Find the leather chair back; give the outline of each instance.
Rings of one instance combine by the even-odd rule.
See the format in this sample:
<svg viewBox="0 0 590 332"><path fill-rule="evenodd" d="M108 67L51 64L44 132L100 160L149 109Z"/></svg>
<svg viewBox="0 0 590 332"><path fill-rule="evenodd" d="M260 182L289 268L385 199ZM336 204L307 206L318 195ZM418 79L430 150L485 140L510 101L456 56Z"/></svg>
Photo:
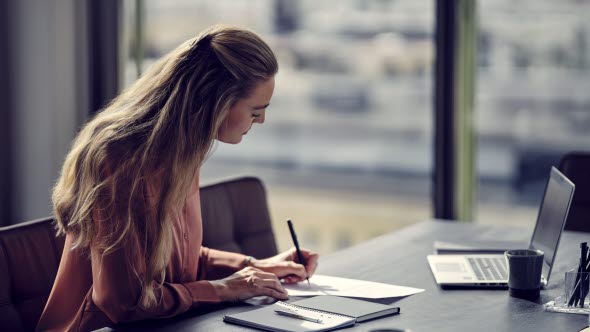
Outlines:
<svg viewBox="0 0 590 332"><path fill-rule="evenodd" d="M7 331L33 331L45 305L56 275L64 244L64 237L56 238L53 223L53 218L49 217L2 228L0 228L0 330Z"/></svg>
<svg viewBox="0 0 590 332"><path fill-rule="evenodd" d="M559 169L565 175L574 183L576 187L567 220L564 229L574 231L590 232L590 152L572 152L567 154L561 159Z"/></svg>
<svg viewBox="0 0 590 332"><path fill-rule="evenodd" d="M253 177L243 177L203 186L200 191L204 233L203 246L228 251L241 253L259 258L268 257L277 254L277 249L268 208L265 189L260 179Z"/></svg>
<svg viewBox="0 0 590 332"><path fill-rule="evenodd" d="M53 226L53 218L49 217L6 227L0 229L0 331L33 331L43 310L55 279L64 245L64 237L55 237L55 230ZM212 248L242 253L262 258L276 254L277 250L271 225L264 188L259 178L245 177L212 184L201 188L201 198L203 221L203 245Z"/></svg>

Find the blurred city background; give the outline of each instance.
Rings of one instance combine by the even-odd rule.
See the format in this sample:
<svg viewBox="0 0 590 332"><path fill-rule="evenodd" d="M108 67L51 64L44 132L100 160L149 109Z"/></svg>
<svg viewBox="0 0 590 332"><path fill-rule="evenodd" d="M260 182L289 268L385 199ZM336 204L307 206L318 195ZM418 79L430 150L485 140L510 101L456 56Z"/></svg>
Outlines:
<svg viewBox="0 0 590 332"><path fill-rule="evenodd" d="M209 26L216 24L240 25L258 32L270 45L278 56L280 68L273 97L263 126L256 126L237 147L219 143L202 171L202 183L237 175L259 176L266 184L274 227L280 250L291 246L285 220L289 217L295 222L302 246L327 253L432 217L433 137L433 90L435 51L435 2L418 0L215 0L146 0L124 1L122 38L125 64L122 70L124 84L129 84L156 59ZM474 222L533 225L549 168L567 151L590 149L590 1L580 0L487 0L478 2L477 59L475 106L477 193ZM138 22L142 27L142 41L134 32ZM47 195L49 188L40 188Z"/></svg>
<svg viewBox="0 0 590 332"><path fill-rule="evenodd" d="M213 24L235 24L253 29L266 39L278 56L280 68L265 125L257 127L237 146L219 144L202 172L205 180L240 174L251 174L261 177L267 185L271 211L280 247L291 246L284 220L291 217L301 231L302 243L317 250L328 252L428 218L432 215L431 194L433 130L432 90L434 54L434 3L430 1L396 0L300 1L247 0L197 1L146 0L145 5L145 66L182 42ZM479 2L479 16L476 109L478 196L476 221L492 223L534 223L548 170L566 151L590 148L590 1L525 1L493 0ZM135 67L129 64L128 81L135 79Z"/></svg>

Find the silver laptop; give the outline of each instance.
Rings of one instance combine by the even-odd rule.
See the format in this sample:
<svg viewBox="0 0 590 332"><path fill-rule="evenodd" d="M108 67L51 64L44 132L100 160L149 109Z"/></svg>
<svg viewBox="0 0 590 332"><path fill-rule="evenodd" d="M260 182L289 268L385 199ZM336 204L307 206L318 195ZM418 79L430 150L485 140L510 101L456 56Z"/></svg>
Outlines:
<svg viewBox="0 0 590 332"><path fill-rule="evenodd" d="M554 167L552 167L541 204L534 232L528 245L529 249L538 249L544 251L544 262L542 272L542 288L547 285L558 247L562 231L566 221L575 188L574 184ZM508 271L507 260L503 254L464 254L462 255L428 255L427 259L430 267L438 284L444 287L452 286L463 287L506 287L508 282Z"/></svg>

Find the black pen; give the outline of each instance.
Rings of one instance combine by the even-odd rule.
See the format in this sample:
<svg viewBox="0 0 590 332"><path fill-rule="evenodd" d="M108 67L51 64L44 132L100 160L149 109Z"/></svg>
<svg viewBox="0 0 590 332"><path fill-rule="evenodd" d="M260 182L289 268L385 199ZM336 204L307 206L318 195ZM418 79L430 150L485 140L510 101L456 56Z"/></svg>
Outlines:
<svg viewBox="0 0 590 332"><path fill-rule="evenodd" d="M293 227L292 222L289 218L287 221L291 235L293 241L295 246L299 262L305 267L306 266L306 262L302 254L300 249L295 231ZM306 274L306 278L308 285L310 285L309 278L307 275L307 271Z"/></svg>
<svg viewBox="0 0 590 332"><path fill-rule="evenodd" d="M584 307L585 298L587 293L588 293L587 277L586 260L588 250L587 243L588 242L582 242L581 245L581 262L582 276L581 281L582 283L581 292L580 307Z"/></svg>
<svg viewBox="0 0 590 332"><path fill-rule="evenodd" d="M582 274L580 273L583 271L582 262L582 258L580 258L580 262L578 267L577 269L575 285L570 298L568 302L568 307L573 306L577 306L578 301L579 299L579 295L580 289L581 283L580 285L581 280L580 278Z"/></svg>
<svg viewBox="0 0 590 332"><path fill-rule="evenodd" d="M580 261L577 271L575 285L571 296L568 302L568 306L577 306L579 302L583 306L583 301L585 297L585 292L584 287L586 282L584 277L587 270L587 244L588 243L584 242L580 244L581 253L579 261Z"/></svg>

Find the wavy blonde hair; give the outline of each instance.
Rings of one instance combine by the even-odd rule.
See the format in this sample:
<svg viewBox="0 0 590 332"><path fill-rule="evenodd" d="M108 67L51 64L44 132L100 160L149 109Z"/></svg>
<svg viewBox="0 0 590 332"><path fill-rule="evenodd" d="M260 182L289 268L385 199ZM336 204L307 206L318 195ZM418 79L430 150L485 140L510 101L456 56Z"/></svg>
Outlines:
<svg viewBox="0 0 590 332"><path fill-rule="evenodd" d="M217 133L231 106L240 99L248 96L257 84L273 77L279 69L276 58L267 44L253 32L241 28L216 26L203 32L197 37L187 41L160 59L139 79L125 90L83 127L73 142L73 146L66 158L58 181L53 191L52 199L58 234L70 234L74 237L73 248L88 248L91 244L105 255L119 247L131 236L136 236L145 254L146 272L143 276L141 304L148 307L157 302L155 290L163 281L172 250L171 212L181 207L187 196L196 173L210 151ZM158 194L156 206L147 205L145 195L147 183L154 174L158 174ZM152 280L158 280L155 287Z"/></svg>

